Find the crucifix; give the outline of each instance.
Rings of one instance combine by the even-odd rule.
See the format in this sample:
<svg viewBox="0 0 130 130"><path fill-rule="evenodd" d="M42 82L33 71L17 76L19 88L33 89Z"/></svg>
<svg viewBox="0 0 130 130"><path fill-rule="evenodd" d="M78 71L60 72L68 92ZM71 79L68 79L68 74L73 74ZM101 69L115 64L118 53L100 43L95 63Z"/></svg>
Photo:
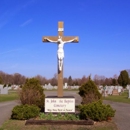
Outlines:
<svg viewBox="0 0 130 130"><path fill-rule="evenodd" d="M58 47L57 53L58 63L58 87L57 96L59 97L63 97L63 64L64 54L64 50L63 48L65 43L74 42L72 43L77 43L79 40L80 39L76 36L63 36L64 27L63 23L64 24L63 22L58 22L58 36L44 36L42 39L43 42L50 42L57 43Z"/></svg>

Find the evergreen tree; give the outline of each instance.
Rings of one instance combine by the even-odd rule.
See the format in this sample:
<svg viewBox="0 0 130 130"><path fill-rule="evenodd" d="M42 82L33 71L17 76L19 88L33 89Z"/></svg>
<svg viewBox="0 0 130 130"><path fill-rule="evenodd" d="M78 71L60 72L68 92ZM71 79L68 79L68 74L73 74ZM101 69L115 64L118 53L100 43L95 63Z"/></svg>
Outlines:
<svg viewBox="0 0 130 130"><path fill-rule="evenodd" d="M102 97L102 96L99 92L97 87L93 81L92 81L90 77L89 76L89 80L79 88L79 94L82 98L82 104L86 104L96 101L100 100Z"/></svg>
<svg viewBox="0 0 130 130"><path fill-rule="evenodd" d="M112 85L115 86L117 85L117 80L113 78L112 81Z"/></svg>
<svg viewBox="0 0 130 130"><path fill-rule="evenodd" d="M34 78L30 78L29 80L28 78L22 88L22 90L20 94L21 103L24 105L26 104L31 105L32 105L32 104L37 106L42 109L44 108L44 102L45 96L43 92L43 89L40 84L39 80Z"/></svg>
<svg viewBox="0 0 130 130"><path fill-rule="evenodd" d="M69 76L68 81L68 85L71 86L72 86L73 80L72 82L72 78L73 77Z"/></svg>
<svg viewBox="0 0 130 130"><path fill-rule="evenodd" d="M127 88L126 87L129 82L129 76L127 71L126 70L122 70L124 71L121 71L119 76L118 78L118 82L123 88Z"/></svg>

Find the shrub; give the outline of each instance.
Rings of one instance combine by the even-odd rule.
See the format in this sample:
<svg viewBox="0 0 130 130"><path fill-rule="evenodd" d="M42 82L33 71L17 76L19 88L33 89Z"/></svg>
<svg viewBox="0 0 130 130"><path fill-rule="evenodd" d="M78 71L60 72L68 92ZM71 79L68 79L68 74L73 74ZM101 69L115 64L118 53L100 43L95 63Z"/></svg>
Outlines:
<svg viewBox="0 0 130 130"><path fill-rule="evenodd" d="M39 115L40 110L41 109L34 105L29 105L25 104L27 105L18 105L13 108L11 118L14 119L22 120L26 119L33 118Z"/></svg>
<svg viewBox="0 0 130 130"><path fill-rule="evenodd" d="M38 79L32 78L31 79L27 79L25 83L22 88L22 89L20 93L20 99L22 104L24 105L26 104L31 105L33 104L37 106L42 109L44 108L44 102L45 96L43 92L43 88L42 88Z"/></svg>
<svg viewBox="0 0 130 130"><path fill-rule="evenodd" d="M79 94L82 98L82 104L86 104L96 101L100 100L102 97L102 96L99 92L97 87L94 82L90 79L88 81L79 88Z"/></svg>
<svg viewBox="0 0 130 130"><path fill-rule="evenodd" d="M90 103L89 104L81 105L79 106L80 112L80 118L83 119L89 119L87 118L97 121L104 121L108 120L109 117L114 117L115 113L115 109L114 111L110 105L108 105L102 104L102 102L100 99L99 101Z"/></svg>

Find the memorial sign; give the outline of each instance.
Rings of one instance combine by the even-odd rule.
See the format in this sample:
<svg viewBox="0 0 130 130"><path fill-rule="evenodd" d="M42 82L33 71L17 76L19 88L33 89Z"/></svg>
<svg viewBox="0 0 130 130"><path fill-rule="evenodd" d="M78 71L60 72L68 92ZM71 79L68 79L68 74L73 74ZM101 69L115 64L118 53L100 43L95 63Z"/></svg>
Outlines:
<svg viewBox="0 0 130 130"><path fill-rule="evenodd" d="M56 112L61 113L67 113L65 112L70 113L76 112L75 111L75 98L73 97L68 97L58 98L50 96L51 97L46 97L45 100L45 112L49 112L58 113Z"/></svg>

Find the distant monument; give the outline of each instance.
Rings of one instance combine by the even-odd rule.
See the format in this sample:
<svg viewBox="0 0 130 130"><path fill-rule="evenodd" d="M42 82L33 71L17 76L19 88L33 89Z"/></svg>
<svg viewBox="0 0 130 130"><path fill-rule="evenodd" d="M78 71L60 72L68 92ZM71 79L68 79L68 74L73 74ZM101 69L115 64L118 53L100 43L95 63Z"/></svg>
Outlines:
<svg viewBox="0 0 130 130"><path fill-rule="evenodd" d="M68 36L70 37L63 36L64 26L63 27L63 22L58 22L58 36L44 36L42 39L43 42L52 42L57 44L58 46L57 54L58 62L58 87L57 96L49 96L45 98L45 112L62 113L66 113L64 112L71 113L75 112L75 98L71 96L64 96L63 98L63 66L64 52L64 48L63 50L64 44L71 42L76 43L80 40L79 39L77 36Z"/></svg>

